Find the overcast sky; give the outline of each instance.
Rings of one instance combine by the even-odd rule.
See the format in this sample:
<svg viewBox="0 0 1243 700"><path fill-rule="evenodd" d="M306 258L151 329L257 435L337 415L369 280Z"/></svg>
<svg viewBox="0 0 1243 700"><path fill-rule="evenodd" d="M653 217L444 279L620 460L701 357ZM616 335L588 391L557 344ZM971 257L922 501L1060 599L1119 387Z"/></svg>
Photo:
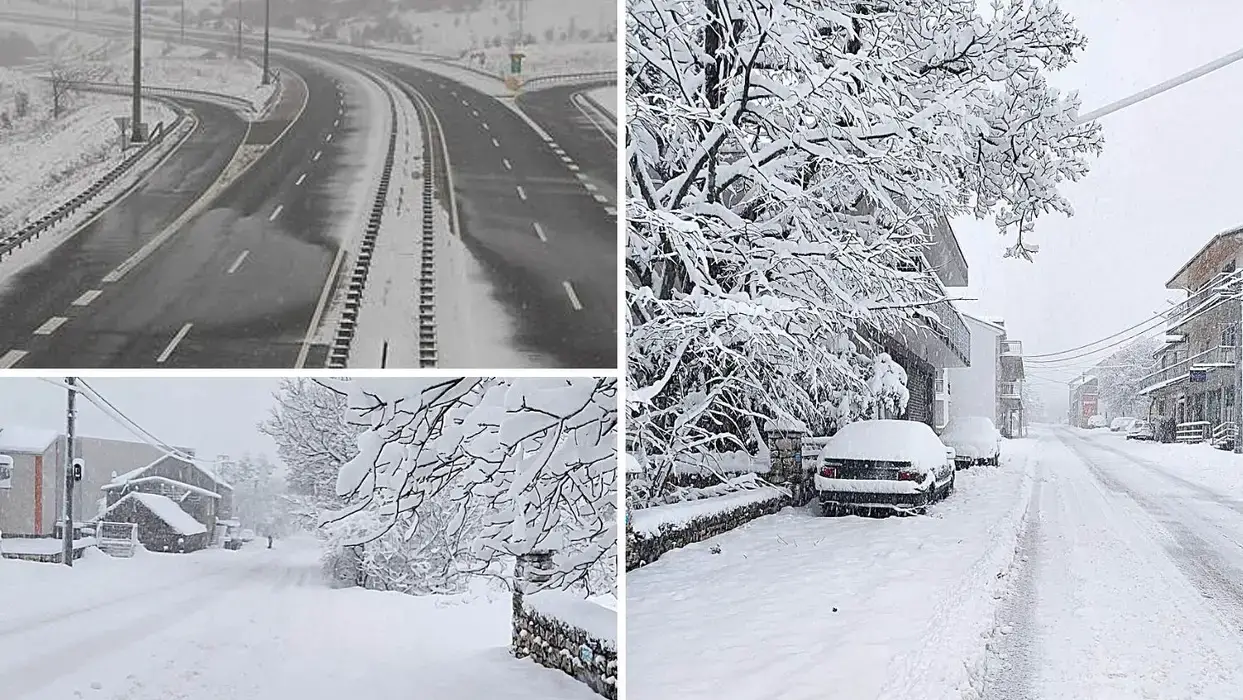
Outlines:
<svg viewBox="0 0 1243 700"><path fill-rule="evenodd" d="M955 221L955 227L969 262L971 282L967 295L981 301L963 308L1005 318L1011 337L1023 341L1025 354L1058 352L1103 338L1149 318L1175 296L1163 286L1179 267L1216 233L1243 224L1243 197L1239 185L1243 171L1243 66L1241 62L1102 119L1106 146L1084 181L1063 187L1077 214L1071 218L1049 214L1038 223L1036 242L1042 247L1034 263L1001 259L1006 244L989 222ZM1243 48L1243 4L1234 0L1059 0L1090 41L1079 62L1053 78L1058 86L1079 91L1085 113ZM1065 404L1065 387L1044 383L1043 378L1066 380L1087 368L1055 369L1028 364L1029 375L1047 390L1046 402Z"/></svg>
<svg viewBox="0 0 1243 700"><path fill-rule="evenodd" d="M220 454L264 454L276 462L276 444L256 429L256 424L266 417L273 402L272 395L280 381L276 379L110 379L88 379L89 384L131 419L161 440L174 445L192 448L205 457L214 457ZM65 431L66 389L32 378L0 378L0 428L13 425ZM78 400L78 428L79 434L106 438L136 440L133 434L86 401Z"/></svg>

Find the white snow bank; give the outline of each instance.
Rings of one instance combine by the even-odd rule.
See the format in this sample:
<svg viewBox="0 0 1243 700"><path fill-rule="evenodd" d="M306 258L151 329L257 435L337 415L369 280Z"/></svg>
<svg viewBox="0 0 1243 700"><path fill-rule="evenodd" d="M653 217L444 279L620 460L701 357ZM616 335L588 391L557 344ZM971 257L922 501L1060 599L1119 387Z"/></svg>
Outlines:
<svg viewBox="0 0 1243 700"><path fill-rule="evenodd" d="M583 630L592 637L606 643L616 650L617 613L597 603L566 591L548 590L526 595L523 599L524 605L533 612L556 619Z"/></svg>
<svg viewBox="0 0 1243 700"><path fill-rule="evenodd" d="M765 502L787 494L784 490L773 487L762 487L706 499L664 505L629 511L630 528L639 534L650 536L658 534L662 526L678 527L683 526L698 518L710 516L756 503Z"/></svg>
<svg viewBox="0 0 1243 700"><path fill-rule="evenodd" d="M588 96L598 105L606 110L615 117L618 113L619 91L616 86L608 86L593 89L587 92Z"/></svg>
<svg viewBox="0 0 1243 700"><path fill-rule="evenodd" d="M14 555L47 555L60 554L63 550L63 540L52 538L5 538L0 541L0 553ZM74 540L74 548L89 547L96 543L93 537Z"/></svg>
<svg viewBox="0 0 1243 700"><path fill-rule="evenodd" d="M184 536L190 536L207 532L207 527L195 519L183 510L172 500L162 495L145 493L131 493L118 500L115 504L104 511L105 515L130 499L134 499L144 505L150 512L158 517L178 533Z"/></svg>
<svg viewBox="0 0 1243 700"><path fill-rule="evenodd" d="M999 576L1009 568L1032 484L1027 440L1008 443L1002 467L960 472L955 495L932 508L929 516L905 518L815 517L810 509L790 509L755 520L748 526L665 554L657 561L627 574L627 648L629 673L628 695L647 700L726 700L771 697L810 699L829 696L854 700L960 700L983 663L985 633L993 629Z"/></svg>
<svg viewBox="0 0 1243 700"><path fill-rule="evenodd" d="M748 473L769 473L771 465L768 454L752 455L745 451L740 450L731 452L716 452L679 455L673 469L677 474Z"/></svg>

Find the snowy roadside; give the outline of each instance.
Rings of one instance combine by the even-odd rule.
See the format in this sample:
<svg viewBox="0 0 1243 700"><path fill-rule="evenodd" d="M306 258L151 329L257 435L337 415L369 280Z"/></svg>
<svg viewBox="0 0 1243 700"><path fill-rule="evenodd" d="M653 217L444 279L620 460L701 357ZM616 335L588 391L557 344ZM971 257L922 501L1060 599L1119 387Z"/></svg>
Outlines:
<svg viewBox="0 0 1243 700"><path fill-rule="evenodd" d="M527 80L540 77L599 72L613 72L617 70L617 43L587 43L583 44L537 44L523 48L522 76ZM455 63L503 78L510 73L510 49L503 47L494 47L470 52Z"/></svg>
<svg viewBox="0 0 1243 700"><path fill-rule="evenodd" d="M619 91L615 85L610 87L601 87L590 90L586 93L588 97L600 107L608 111L612 116L616 117L618 113Z"/></svg>
<svg viewBox="0 0 1243 700"><path fill-rule="evenodd" d="M1001 468L980 468L959 472L955 494L923 517L874 519L816 517L812 509L790 509L760 519L724 535L665 554L660 560L627 575L628 692L643 698L822 698L826 692L850 699L937 700L961 697L977 684L985 658L984 638L994 627L999 586L1013 562L1015 546L1032 487L1032 442L1010 441Z"/></svg>
<svg viewBox="0 0 1243 700"><path fill-rule="evenodd" d="M1164 472L1217 492L1243 498L1243 456L1217 449L1205 444L1167 444L1137 441L1127 441L1123 436L1115 434L1104 434L1097 431L1086 434L1086 438L1103 447L1119 451L1142 460L1158 463Z"/></svg>

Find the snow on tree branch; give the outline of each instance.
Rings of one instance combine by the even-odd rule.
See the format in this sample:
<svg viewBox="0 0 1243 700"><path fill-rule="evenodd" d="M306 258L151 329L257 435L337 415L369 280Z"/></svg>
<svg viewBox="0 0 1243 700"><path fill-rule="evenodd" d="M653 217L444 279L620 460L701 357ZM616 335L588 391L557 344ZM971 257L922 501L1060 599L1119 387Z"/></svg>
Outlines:
<svg viewBox="0 0 1243 700"><path fill-rule="evenodd" d="M1087 156L1102 148L1098 125L1075 125L1079 101L1048 86L1046 74L1067 66L1086 41L1054 2L997 1L988 19L977 14L975 0L836 1L722 0L631 0L627 13L627 295L629 306L628 409L634 450L645 460L671 459L679 452L712 446L735 449L758 415L799 414L821 429L873 410L878 402L901 406L906 397L881 378L895 372L874 342L874 331L936 327L945 296L921 255L932 234L958 215L993 216L1000 231L1018 235L1009 255L1030 258L1035 249L1028 240L1038 218L1049 211L1072 212L1057 186L1087 173Z"/></svg>
<svg viewBox="0 0 1243 700"><path fill-rule="evenodd" d="M454 532L462 526L463 514L481 506L486 513L482 530L473 539L472 550L484 566L505 557L543 549L557 549L557 573L551 585L561 588L598 580L601 569L611 569L616 556L615 499L616 487L617 385L616 379L455 379L363 380L328 383L347 398L352 420L369 426L358 438L358 455L340 469L335 492L349 504L331 515L330 520L346 520L368 514L388 521L407 513L417 516L429 499L448 494L458 505L460 515L447 526ZM361 535L359 541L376 535L379 529Z"/></svg>

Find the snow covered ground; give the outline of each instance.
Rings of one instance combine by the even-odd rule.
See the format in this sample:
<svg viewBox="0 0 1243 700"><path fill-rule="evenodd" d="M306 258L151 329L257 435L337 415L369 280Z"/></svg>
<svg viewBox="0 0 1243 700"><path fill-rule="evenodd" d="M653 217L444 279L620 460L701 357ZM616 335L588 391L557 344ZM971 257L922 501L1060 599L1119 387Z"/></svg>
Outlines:
<svg viewBox="0 0 1243 700"><path fill-rule="evenodd" d="M800 509L788 509L711 540L670 553L628 576L628 686L634 698L849 698L853 700L1057 700L1068 698L1171 700L1243 699L1243 459L1210 448L1126 442L1120 435L1040 426L1029 439L1004 442L1002 467L959 471L957 492L923 518L817 518Z"/></svg>
<svg viewBox="0 0 1243 700"><path fill-rule="evenodd" d="M958 473L957 492L925 516L887 519L818 517L812 509L787 509L710 540L667 553L659 561L627 574L627 685L630 696L650 700L781 697L793 700L838 697L853 700L959 698L959 688L969 688L985 659L981 636L992 629L999 574L1008 569L1031 487L1034 456L1031 441L1009 442L1002 468L976 468Z"/></svg>
<svg viewBox="0 0 1243 700"><path fill-rule="evenodd" d="M612 72L617 70L617 45L613 43L562 44L530 45L523 49L524 56L521 73L528 79L541 76L599 72ZM501 76L510 73L510 48L496 47L474 52L461 60L463 64Z"/></svg>
<svg viewBox="0 0 1243 700"><path fill-rule="evenodd" d="M589 97L616 117L618 113L619 90L614 86L596 88L591 90L587 93Z"/></svg>
<svg viewBox="0 0 1243 700"><path fill-rule="evenodd" d="M104 700L271 700L338 700L357 697L372 700L506 698L585 700L597 697L584 685L563 674L508 655L510 600L507 594L475 592L469 595L416 598L394 593L329 588L321 582L317 547L312 539L278 540L273 551L253 544L237 552L211 550L188 555L141 554L130 560L115 560L93 551L73 567L0 560L0 578L6 604L0 608L0 676L5 700L58 700L83 697Z"/></svg>

